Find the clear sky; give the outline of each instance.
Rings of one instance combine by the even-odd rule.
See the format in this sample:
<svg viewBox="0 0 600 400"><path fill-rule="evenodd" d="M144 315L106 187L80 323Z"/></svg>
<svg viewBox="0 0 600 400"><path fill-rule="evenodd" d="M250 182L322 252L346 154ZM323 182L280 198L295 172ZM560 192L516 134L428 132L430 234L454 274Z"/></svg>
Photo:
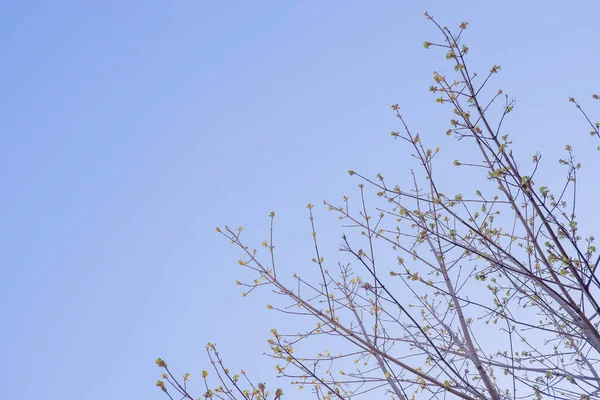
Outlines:
<svg viewBox="0 0 600 400"><path fill-rule="evenodd" d="M257 245L267 237L269 211L277 211L277 239L284 266L290 273L310 262L310 232L304 204L333 200L355 190L356 181L346 174L350 167L368 174L401 175L406 151L388 135L400 127L389 106L399 102L408 121L434 146L451 146L444 133L450 112L436 105L428 91L432 71L447 64L442 53L423 49L423 40L438 40L436 29L421 16L426 9L444 24L454 27L464 20L470 21L466 38L476 70L486 71L495 63L504 67L494 84L518 100L511 129L528 156L539 149L554 163L566 143L572 143L584 163L598 157L586 126L567 99L575 95L593 115L600 112L590 95L598 92L600 2L532 1L236 1L4 1L0 14L0 182L1 186L0 283L2 399L162 399L154 384L161 372L153 362L160 355L178 371L197 375L208 365L203 348L208 341L216 342L232 369L244 368L259 380L274 381L270 362L261 356L271 328L278 324L259 295L243 299L234 281L243 275L236 263L240 254L213 230L219 224L242 225ZM318 222L335 247L340 234L334 217L317 207ZM589 183L582 200L597 194L593 170L579 175ZM288 399L304 397L290 392Z"/></svg>

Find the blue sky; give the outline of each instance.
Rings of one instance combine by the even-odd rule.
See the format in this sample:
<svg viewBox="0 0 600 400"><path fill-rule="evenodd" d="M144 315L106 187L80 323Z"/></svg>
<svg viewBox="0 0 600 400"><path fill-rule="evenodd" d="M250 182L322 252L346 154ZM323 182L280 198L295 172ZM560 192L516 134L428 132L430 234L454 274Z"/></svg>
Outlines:
<svg viewBox="0 0 600 400"><path fill-rule="evenodd" d="M422 42L439 38L422 14L425 9L449 27L470 21L466 39L475 69L485 71L495 63L504 67L494 84L518 100L511 131L528 156L538 150L554 161L567 143L573 144L584 165L598 156L584 122L566 99L572 95L598 115L590 94L599 92L597 76L600 2L578 2L577 7L556 1L455 2L263 1L250 2L152 1L106 1L4 2L0 16L0 130L2 138L0 169L2 228L0 232L0 305L4 323L0 337L5 398L86 399L163 397L154 384L160 373L153 361L160 355L179 371L197 374L208 365L203 348L208 341L216 342L232 369L244 368L259 380L272 381L271 363L261 356L269 330L278 322L265 308L265 297L242 298L234 280L244 277L236 263L239 253L213 231L218 224L242 225L256 245L266 238L270 210L277 212L277 238L283 266L291 272L310 261L310 230L304 205L337 199L356 188L347 172L351 168L371 175L404 176L405 151L388 133L400 129L389 105L399 102L408 121L434 145L455 147L444 134L449 115L427 91L433 71L446 64L442 53L423 49ZM318 222L335 248L340 232L333 217L317 206ZM591 184L582 188L584 200L598 194ZM594 183L593 169L579 176Z"/></svg>

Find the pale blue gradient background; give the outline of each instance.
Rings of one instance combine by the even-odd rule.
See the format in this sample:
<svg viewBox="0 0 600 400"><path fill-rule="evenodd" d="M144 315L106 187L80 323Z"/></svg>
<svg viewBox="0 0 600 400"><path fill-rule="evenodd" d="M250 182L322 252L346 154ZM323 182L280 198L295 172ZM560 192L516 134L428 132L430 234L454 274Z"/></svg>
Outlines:
<svg viewBox="0 0 600 400"><path fill-rule="evenodd" d="M218 2L182 1L3 1L0 13L0 184L1 342L2 399L162 399L154 384L161 372L153 362L160 355L178 372L190 371L196 378L208 364L203 350L207 341L215 341L232 369L245 368L254 377L274 385L271 361L260 356L277 317L266 310L268 294L242 299L234 280L245 276L235 262L240 254L213 230L219 224L243 225L257 245L267 236L268 212L276 210L281 271L291 272L309 265L311 238L304 204L336 201L358 183L347 176L349 167L366 173L405 176L406 149L389 137L389 132L400 128L389 107L399 102L406 117L432 146L455 149L454 141L443 136L450 111L436 105L427 90L433 70L446 63L442 53L423 49L422 42L440 37L422 15L426 9L444 24L455 27L463 20L471 21L466 39L472 51L472 65L483 72L496 62L504 68L493 84L519 100L510 129L527 156L540 149L553 169L565 143L571 143L585 166L599 156L591 149L600 144L588 137L588 128L566 98L576 96L593 115L600 113L590 94L600 92L598 81L600 3L551 1L458 2L356 1L259 1ZM340 233L333 217L317 206L316 213L334 256ZM582 208L597 191L595 170L582 171ZM287 399L309 396L287 391ZM598 216L590 212L588 219L598 227Z"/></svg>

